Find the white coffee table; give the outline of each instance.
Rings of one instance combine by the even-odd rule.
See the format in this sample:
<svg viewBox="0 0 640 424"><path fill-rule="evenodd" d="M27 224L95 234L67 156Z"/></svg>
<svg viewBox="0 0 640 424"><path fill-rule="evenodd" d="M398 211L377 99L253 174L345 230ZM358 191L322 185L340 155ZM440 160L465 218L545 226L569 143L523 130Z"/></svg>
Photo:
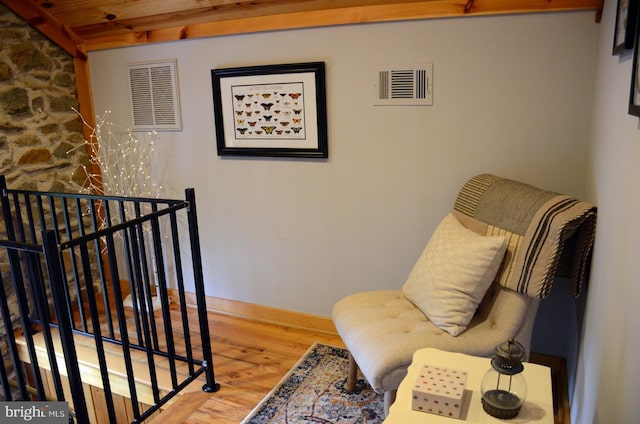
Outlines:
<svg viewBox="0 0 640 424"><path fill-rule="evenodd" d="M458 353L453 353L431 348L426 348L415 352L407 375L400 384L395 401L390 408L388 417L384 420L384 424L429 424L462 422L481 423L512 423L516 424L527 423L554 424L554 416L550 368L538 364L524 363L523 375L527 384L527 397L518 417L508 420L500 420L489 415L482 409L480 388L482 378L490 366L490 358L476 357ZM411 406L412 396L412 389L419 372L424 364L429 364L468 372L466 388L467 392L460 419L441 416L412 410Z"/></svg>

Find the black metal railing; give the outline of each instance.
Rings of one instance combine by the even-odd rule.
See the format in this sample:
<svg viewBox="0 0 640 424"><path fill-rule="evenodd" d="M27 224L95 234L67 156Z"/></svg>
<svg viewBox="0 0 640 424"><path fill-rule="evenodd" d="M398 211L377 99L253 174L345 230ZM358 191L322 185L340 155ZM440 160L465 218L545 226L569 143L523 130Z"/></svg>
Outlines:
<svg viewBox="0 0 640 424"><path fill-rule="evenodd" d="M0 185L4 230L0 237L0 345L6 354L0 367L0 398L6 400L56 400L69 402L77 423L90 422L83 390L83 372L78 361L77 342L88 343L94 350L110 423L116 423L113 375L108 356L115 350L123 363L128 387L124 396L131 400L132 422L142 422L190 383L203 374L207 378L202 390L215 392L220 387L215 381L206 308L194 189L185 190L186 200L153 199L43 192L7 189L5 177L0 176ZM187 296L192 290L195 294L198 314L195 318L187 312ZM141 385L145 385L144 393L151 391L151 399L140 399ZM42 368L50 370L50 382L45 385ZM56 359L56 353L64 357L64 368ZM45 349L46 361L38 352ZM141 373L139 363L148 365ZM65 392L66 383L73 389Z"/></svg>

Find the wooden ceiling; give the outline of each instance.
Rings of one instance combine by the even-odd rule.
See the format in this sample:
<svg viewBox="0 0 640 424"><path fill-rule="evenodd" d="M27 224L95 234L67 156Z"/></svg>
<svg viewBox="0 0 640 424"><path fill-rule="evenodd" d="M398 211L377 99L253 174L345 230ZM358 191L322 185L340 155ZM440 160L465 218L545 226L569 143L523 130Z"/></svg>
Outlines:
<svg viewBox="0 0 640 424"><path fill-rule="evenodd" d="M240 33L319 26L470 15L542 12L587 9L596 10L596 21L605 0L401 0L172 0L0 0L4 4L63 48L76 57L81 57L91 50L165 41Z"/></svg>

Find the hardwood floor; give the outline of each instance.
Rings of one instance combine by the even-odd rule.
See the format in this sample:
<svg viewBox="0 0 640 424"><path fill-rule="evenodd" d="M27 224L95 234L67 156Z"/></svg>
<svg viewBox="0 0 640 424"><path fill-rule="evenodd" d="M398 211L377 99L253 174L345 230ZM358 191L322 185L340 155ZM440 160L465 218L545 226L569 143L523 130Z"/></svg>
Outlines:
<svg viewBox="0 0 640 424"><path fill-rule="evenodd" d="M204 378L191 384L184 393L175 400L172 405L149 422L154 423L179 423L196 424L205 423L228 424L238 424L286 374L315 342L319 342L336 346L344 346L339 336L326 332L297 328L296 322L291 321L290 326L256 321L213 312L209 312L209 317L216 382L222 386L217 393L204 393L200 390L204 382Z"/></svg>
<svg viewBox="0 0 640 424"><path fill-rule="evenodd" d="M205 393L200 390L205 380L194 382L163 411L148 422L154 424L202 424L206 423L227 424L238 424L277 384L315 342L344 347L343 343L328 319L283 311L252 305L232 303L214 306L231 309L222 313L208 311L216 382L222 386L217 393ZM530 361L548 366L552 371L555 418L555 424L571 423L566 388L566 371L562 364L562 359L533 353ZM256 321L254 317L261 317L272 322ZM234 315L239 312L242 318Z"/></svg>
<svg viewBox="0 0 640 424"><path fill-rule="evenodd" d="M345 347L330 319L305 314L214 298L207 298L208 316L216 382L222 387L216 393L205 393L201 389L205 382L204 375L188 386L146 422L154 424L201 424L205 423L238 424L277 384L315 342ZM567 394L567 377L563 359L532 353L530 361L551 367L555 416L555 424L570 423L570 412ZM173 328L181 327L180 312L178 305L172 304L171 321ZM187 321L197 322L193 299L187 298L187 313L193 316ZM178 353L183 354L184 344L175 339L174 347ZM191 340L196 350L199 346L199 337Z"/></svg>

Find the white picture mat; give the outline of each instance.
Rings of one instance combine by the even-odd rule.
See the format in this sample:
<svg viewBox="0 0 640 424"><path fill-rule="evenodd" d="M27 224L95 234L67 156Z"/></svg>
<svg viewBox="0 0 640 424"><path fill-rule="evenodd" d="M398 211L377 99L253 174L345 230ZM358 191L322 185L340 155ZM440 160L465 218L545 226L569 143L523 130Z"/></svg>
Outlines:
<svg viewBox="0 0 640 424"><path fill-rule="evenodd" d="M224 123L224 137L226 147L253 148L281 148L318 149L318 132L315 73L311 72L302 73L295 73L226 77L220 78L220 89L222 96L222 111ZM251 138L240 135L236 129L236 118L234 111L234 94L252 91L262 92L269 88L275 91L286 86L300 88L303 101L301 105L305 131L303 137L294 134L268 138L261 135Z"/></svg>

